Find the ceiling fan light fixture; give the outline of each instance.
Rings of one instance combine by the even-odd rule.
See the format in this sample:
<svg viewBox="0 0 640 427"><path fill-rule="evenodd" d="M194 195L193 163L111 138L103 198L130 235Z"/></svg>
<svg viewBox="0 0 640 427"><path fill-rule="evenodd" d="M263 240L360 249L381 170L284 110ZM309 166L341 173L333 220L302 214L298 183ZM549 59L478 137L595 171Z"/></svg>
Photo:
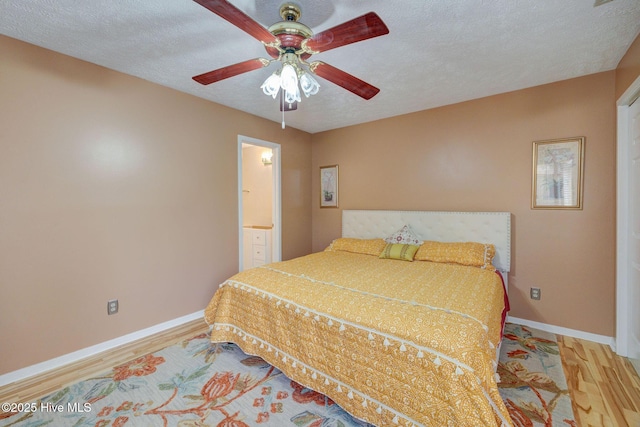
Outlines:
<svg viewBox="0 0 640 427"><path fill-rule="evenodd" d="M300 102L301 100L300 91L297 85L296 87L295 85L294 90L290 91L285 91L284 93L285 97L285 102L289 104L293 104L295 102Z"/></svg>
<svg viewBox="0 0 640 427"><path fill-rule="evenodd" d="M317 94L320 86L316 79L312 77L312 75L304 71L300 77L300 85L305 96L307 97Z"/></svg>
<svg viewBox="0 0 640 427"><path fill-rule="evenodd" d="M306 98L318 92L319 86L318 82L310 75L295 64L289 62L285 62L282 68L267 78L261 86L264 94L271 96L275 99L281 87L282 88L285 102L289 104L301 101L301 96L300 85Z"/></svg>
<svg viewBox="0 0 640 427"><path fill-rule="evenodd" d="M300 94L301 90L307 97L318 93L320 85L312 75L317 75L328 81L341 87L366 100L370 99L381 90L354 76L321 61L307 62L311 56L326 51L388 34L389 30L380 17L374 12L370 12L323 31L315 35L309 27L299 22L301 15L300 7L294 3L286 3L281 6L280 13L282 20L266 28L227 0L193 0L262 43L268 55L274 59L256 58L194 76L193 80L203 85L208 85L241 74L266 67L275 62L280 62L281 68L267 78L261 86L264 93L275 99L280 94L281 111L289 111L297 109L297 103L301 101ZM603 2L613 0L593 0ZM289 107L285 109L285 100Z"/></svg>
<svg viewBox="0 0 640 427"><path fill-rule="evenodd" d="M284 63L280 76L281 78L281 88L287 92L293 92L297 89L298 85L298 79L297 72L293 65L289 63Z"/></svg>
<svg viewBox="0 0 640 427"><path fill-rule="evenodd" d="M265 94L271 96L275 99L278 93L281 86L281 78L278 70L272 74L272 75L268 77L262 85L261 88Z"/></svg>

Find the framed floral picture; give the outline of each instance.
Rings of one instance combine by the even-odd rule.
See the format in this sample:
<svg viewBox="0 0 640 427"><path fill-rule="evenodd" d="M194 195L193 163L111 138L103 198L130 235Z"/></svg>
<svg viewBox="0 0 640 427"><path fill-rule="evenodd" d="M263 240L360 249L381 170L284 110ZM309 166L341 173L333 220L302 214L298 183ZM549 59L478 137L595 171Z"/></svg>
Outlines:
<svg viewBox="0 0 640 427"><path fill-rule="evenodd" d="M584 154L585 137L575 137L573 138L539 141L533 142L532 209L582 209Z"/></svg>
<svg viewBox="0 0 640 427"><path fill-rule="evenodd" d="M329 166L324 166L320 167L320 208L338 208L338 165L331 165Z"/></svg>

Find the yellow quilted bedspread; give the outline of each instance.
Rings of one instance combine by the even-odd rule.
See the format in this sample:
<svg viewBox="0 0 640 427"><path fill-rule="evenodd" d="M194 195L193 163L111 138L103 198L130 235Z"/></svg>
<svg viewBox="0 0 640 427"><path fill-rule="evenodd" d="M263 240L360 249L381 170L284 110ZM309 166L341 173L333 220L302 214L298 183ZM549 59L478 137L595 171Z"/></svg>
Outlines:
<svg viewBox="0 0 640 427"><path fill-rule="evenodd" d="M378 426L412 425L470 427L512 425L498 391L495 379L496 348L500 339L500 321L504 303L503 287L498 274L483 269L420 261L411 262L383 259L369 255L332 251L326 251L284 262L275 263L241 272L223 283L205 310L205 320L212 326L212 342L236 342L244 351L261 357L284 372L289 378L328 396L354 416Z"/></svg>

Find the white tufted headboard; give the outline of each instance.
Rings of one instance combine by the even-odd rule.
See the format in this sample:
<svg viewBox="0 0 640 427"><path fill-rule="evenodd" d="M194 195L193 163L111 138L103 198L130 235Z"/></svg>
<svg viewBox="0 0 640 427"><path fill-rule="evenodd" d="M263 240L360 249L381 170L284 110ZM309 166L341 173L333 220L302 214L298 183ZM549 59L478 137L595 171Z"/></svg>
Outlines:
<svg viewBox="0 0 640 427"><path fill-rule="evenodd" d="M510 271L511 245L511 214L507 212L455 212L421 211L358 210L342 210L342 237L361 238L384 238L392 234L407 224L421 239L446 242L471 242L490 243L496 246L496 254L493 263L497 269L506 274Z"/></svg>

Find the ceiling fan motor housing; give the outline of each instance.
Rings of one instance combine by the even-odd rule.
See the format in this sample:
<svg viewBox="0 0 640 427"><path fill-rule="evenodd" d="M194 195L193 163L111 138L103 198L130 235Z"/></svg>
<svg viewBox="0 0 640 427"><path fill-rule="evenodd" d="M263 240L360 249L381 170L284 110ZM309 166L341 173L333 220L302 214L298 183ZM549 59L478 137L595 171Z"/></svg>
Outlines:
<svg viewBox="0 0 640 427"><path fill-rule="evenodd" d="M286 3L281 6L280 11L280 15L284 21L298 21L301 16L301 10L299 6L293 3Z"/></svg>
<svg viewBox="0 0 640 427"><path fill-rule="evenodd" d="M312 55L301 51L301 45L304 40L312 37L313 33L311 29L297 20L301 17L300 7L295 4L291 3L284 3L280 9L280 15L283 20L272 25L268 29L280 42L280 48L285 51L289 52L294 51L304 60ZM273 58L278 58L282 51L277 48L265 45L266 52Z"/></svg>

